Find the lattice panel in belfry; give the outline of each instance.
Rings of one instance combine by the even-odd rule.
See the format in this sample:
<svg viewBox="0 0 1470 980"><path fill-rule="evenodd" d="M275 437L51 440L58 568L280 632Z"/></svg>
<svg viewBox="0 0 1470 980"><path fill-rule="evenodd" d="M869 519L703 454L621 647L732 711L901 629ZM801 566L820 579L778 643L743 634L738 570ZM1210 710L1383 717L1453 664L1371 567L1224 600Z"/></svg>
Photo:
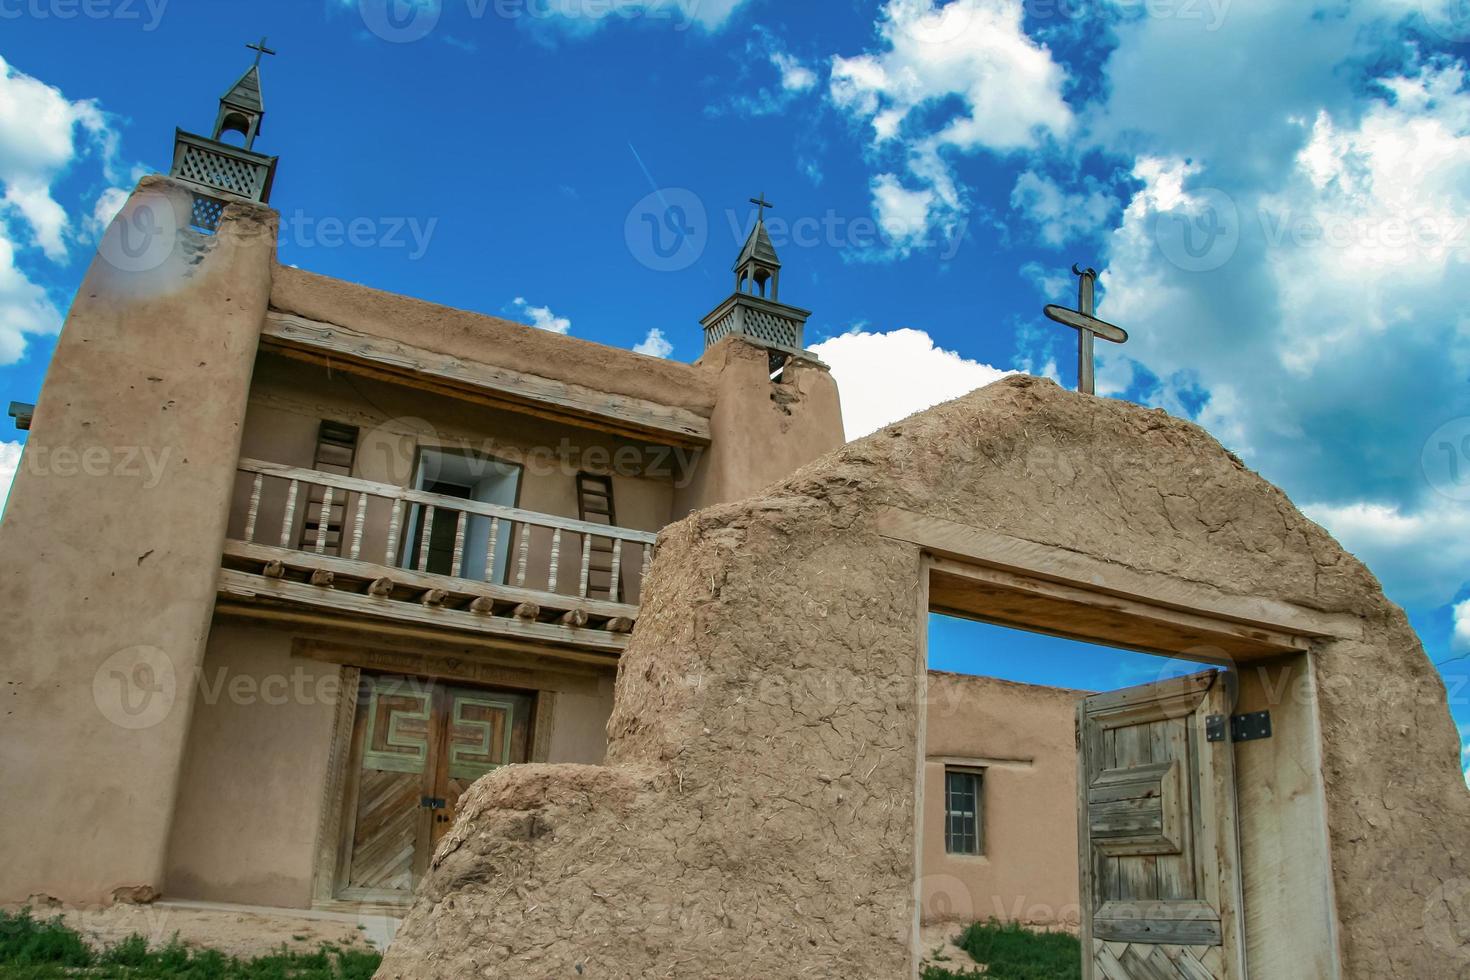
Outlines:
<svg viewBox="0 0 1470 980"><path fill-rule="evenodd" d="M197 146L190 145L185 148L183 158L178 168L178 176L224 190L248 198L257 198L263 168L258 165L223 154L212 152Z"/></svg>
<svg viewBox="0 0 1470 980"><path fill-rule="evenodd" d="M800 330L793 321L756 309L746 309L745 333L762 341L791 348L799 348L801 344Z"/></svg>
<svg viewBox="0 0 1470 980"><path fill-rule="evenodd" d="M711 347L734 331L735 325L735 318L734 311L730 311L713 324L706 328L706 347Z"/></svg>
<svg viewBox="0 0 1470 980"><path fill-rule="evenodd" d="M212 232L216 231L225 205L223 201L196 194L193 199L191 225L203 231Z"/></svg>

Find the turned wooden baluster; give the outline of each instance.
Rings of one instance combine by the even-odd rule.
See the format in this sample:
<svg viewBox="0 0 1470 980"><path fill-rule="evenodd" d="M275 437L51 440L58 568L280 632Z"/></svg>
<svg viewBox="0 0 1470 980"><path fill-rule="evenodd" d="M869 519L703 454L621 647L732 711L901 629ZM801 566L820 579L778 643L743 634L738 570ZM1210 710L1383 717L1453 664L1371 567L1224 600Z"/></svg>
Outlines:
<svg viewBox="0 0 1470 980"><path fill-rule="evenodd" d="M553 534L547 591L553 593L557 591L558 570L559 564L562 529L556 528Z"/></svg>
<svg viewBox="0 0 1470 980"><path fill-rule="evenodd" d="M452 577L459 577L461 573L467 526L467 515L461 511L456 514L456 531L452 561L451 573Z"/></svg>
<svg viewBox="0 0 1470 980"><path fill-rule="evenodd" d="M297 480L290 480L280 539L280 547L285 548L291 547L291 532L293 528L297 497L299 490L299 484Z"/></svg>
<svg viewBox="0 0 1470 980"><path fill-rule="evenodd" d="M592 534L583 533L583 547L580 572L579 596L584 599L588 596L589 586L590 562L592 539Z"/></svg>
<svg viewBox="0 0 1470 980"><path fill-rule="evenodd" d="M358 503L354 523L349 557L353 560L360 559L362 540L365 524L368 495L364 493L358 493Z"/></svg>
<svg viewBox="0 0 1470 980"><path fill-rule="evenodd" d="M315 552L320 555L325 553L330 513L333 497L333 487L327 486L324 491L318 514L318 523L315 546Z"/></svg>
<svg viewBox="0 0 1470 980"><path fill-rule="evenodd" d="M425 505L424 519L419 548L417 571L426 572L430 543L436 508L431 505Z"/></svg>
<svg viewBox="0 0 1470 980"><path fill-rule="evenodd" d="M404 502L399 499L394 499L392 505L386 550L385 563L388 567L397 567L397 557L403 512Z"/></svg>
<svg viewBox="0 0 1470 980"><path fill-rule="evenodd" d="M262 492L264 475L258 472L254 478L247 517L244 532L244 540L248 543L253 543L256 529Z"/></svg>
<svg viewBox="0 0 1470 980"><path fill-rule="evenodd" d="M530 525L523 522L521 528L518 555L518 563L516 581L517 587L524 587L526 577L530 538Z"/></svg>
<svg viewBox="0 0 1470 980"><path fill-rule="evenodd" d="M610 587L609 602L619 602L621 564L621 556L623 541L619 539L614 539L610 577Z"/></svg>
<svg viewBox="0 0 1470 980"><path fill-rule="evenodd" d="M495 565L497 558L497 549L500 526L500 518L491 518L488 540L485 573L485 582L495 583Z"/></svg>

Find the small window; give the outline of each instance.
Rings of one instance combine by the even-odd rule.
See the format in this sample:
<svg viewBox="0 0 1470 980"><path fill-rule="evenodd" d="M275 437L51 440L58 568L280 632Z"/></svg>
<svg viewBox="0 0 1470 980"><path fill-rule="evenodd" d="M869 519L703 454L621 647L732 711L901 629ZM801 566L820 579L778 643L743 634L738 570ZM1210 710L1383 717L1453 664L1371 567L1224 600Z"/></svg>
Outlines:
<svg viewBox="0 0 1470 980"><path fill-rule="evenodd" d="M946 849L949 854L979 855L983 853L982 804L983 772L979 770L946 769L945 789L946 799L946 824L945 829Z"/></svg>

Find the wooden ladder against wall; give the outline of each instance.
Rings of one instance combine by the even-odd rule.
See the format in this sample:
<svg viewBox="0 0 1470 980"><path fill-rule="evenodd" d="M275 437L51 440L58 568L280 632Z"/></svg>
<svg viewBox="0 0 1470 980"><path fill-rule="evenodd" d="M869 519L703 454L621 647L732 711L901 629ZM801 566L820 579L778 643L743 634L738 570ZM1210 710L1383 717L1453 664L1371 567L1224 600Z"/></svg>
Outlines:
<svg viewBox="0 0 1470 980"><path fill-rule="evenodd" d="M330 501L326 500L327 487L309 486L299 548L336 556L342 555L343 528L348 501L346 491L334 491ZM341 476L352 476L359 436L359 427L324 419L320 424L313 469Z"/></svg>
<svg viewBox="0 0 1470 980"><path fill-rule="evenodd" d="M616 525L611 476L578 473L576 479L580 521L611 526ZM594 536L591 543L588 582L588 596L592 598L613 599L612 572L614 557L613 539ZM617 599L622 600L622 589L619 587Z"/></svg>

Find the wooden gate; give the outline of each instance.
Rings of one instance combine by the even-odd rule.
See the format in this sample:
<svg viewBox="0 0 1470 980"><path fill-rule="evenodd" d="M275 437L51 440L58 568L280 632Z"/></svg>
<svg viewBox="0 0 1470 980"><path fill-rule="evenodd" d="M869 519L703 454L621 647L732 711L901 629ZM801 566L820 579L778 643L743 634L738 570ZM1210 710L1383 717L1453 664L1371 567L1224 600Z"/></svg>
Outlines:
<svg viewBox="0 0 1470 980"><path fill-rule="evenodd" d="M337 897L349 901L407 902L440 838L451 829L460 797L476 779L499 766L527 761L533 698L521 694L451 685L431 680L388 675L362 675L354 728L352 766L347 786Z"/></svg>
<svg viewBox="0 0 1470 980"><path fill-rule="evenodd" d="M1089 980L1244 980L1233 748L1228 736L1230 705L1225 675L1214 671L1083 699L1078 708L1079 826L1084 977Z"/></svg>

